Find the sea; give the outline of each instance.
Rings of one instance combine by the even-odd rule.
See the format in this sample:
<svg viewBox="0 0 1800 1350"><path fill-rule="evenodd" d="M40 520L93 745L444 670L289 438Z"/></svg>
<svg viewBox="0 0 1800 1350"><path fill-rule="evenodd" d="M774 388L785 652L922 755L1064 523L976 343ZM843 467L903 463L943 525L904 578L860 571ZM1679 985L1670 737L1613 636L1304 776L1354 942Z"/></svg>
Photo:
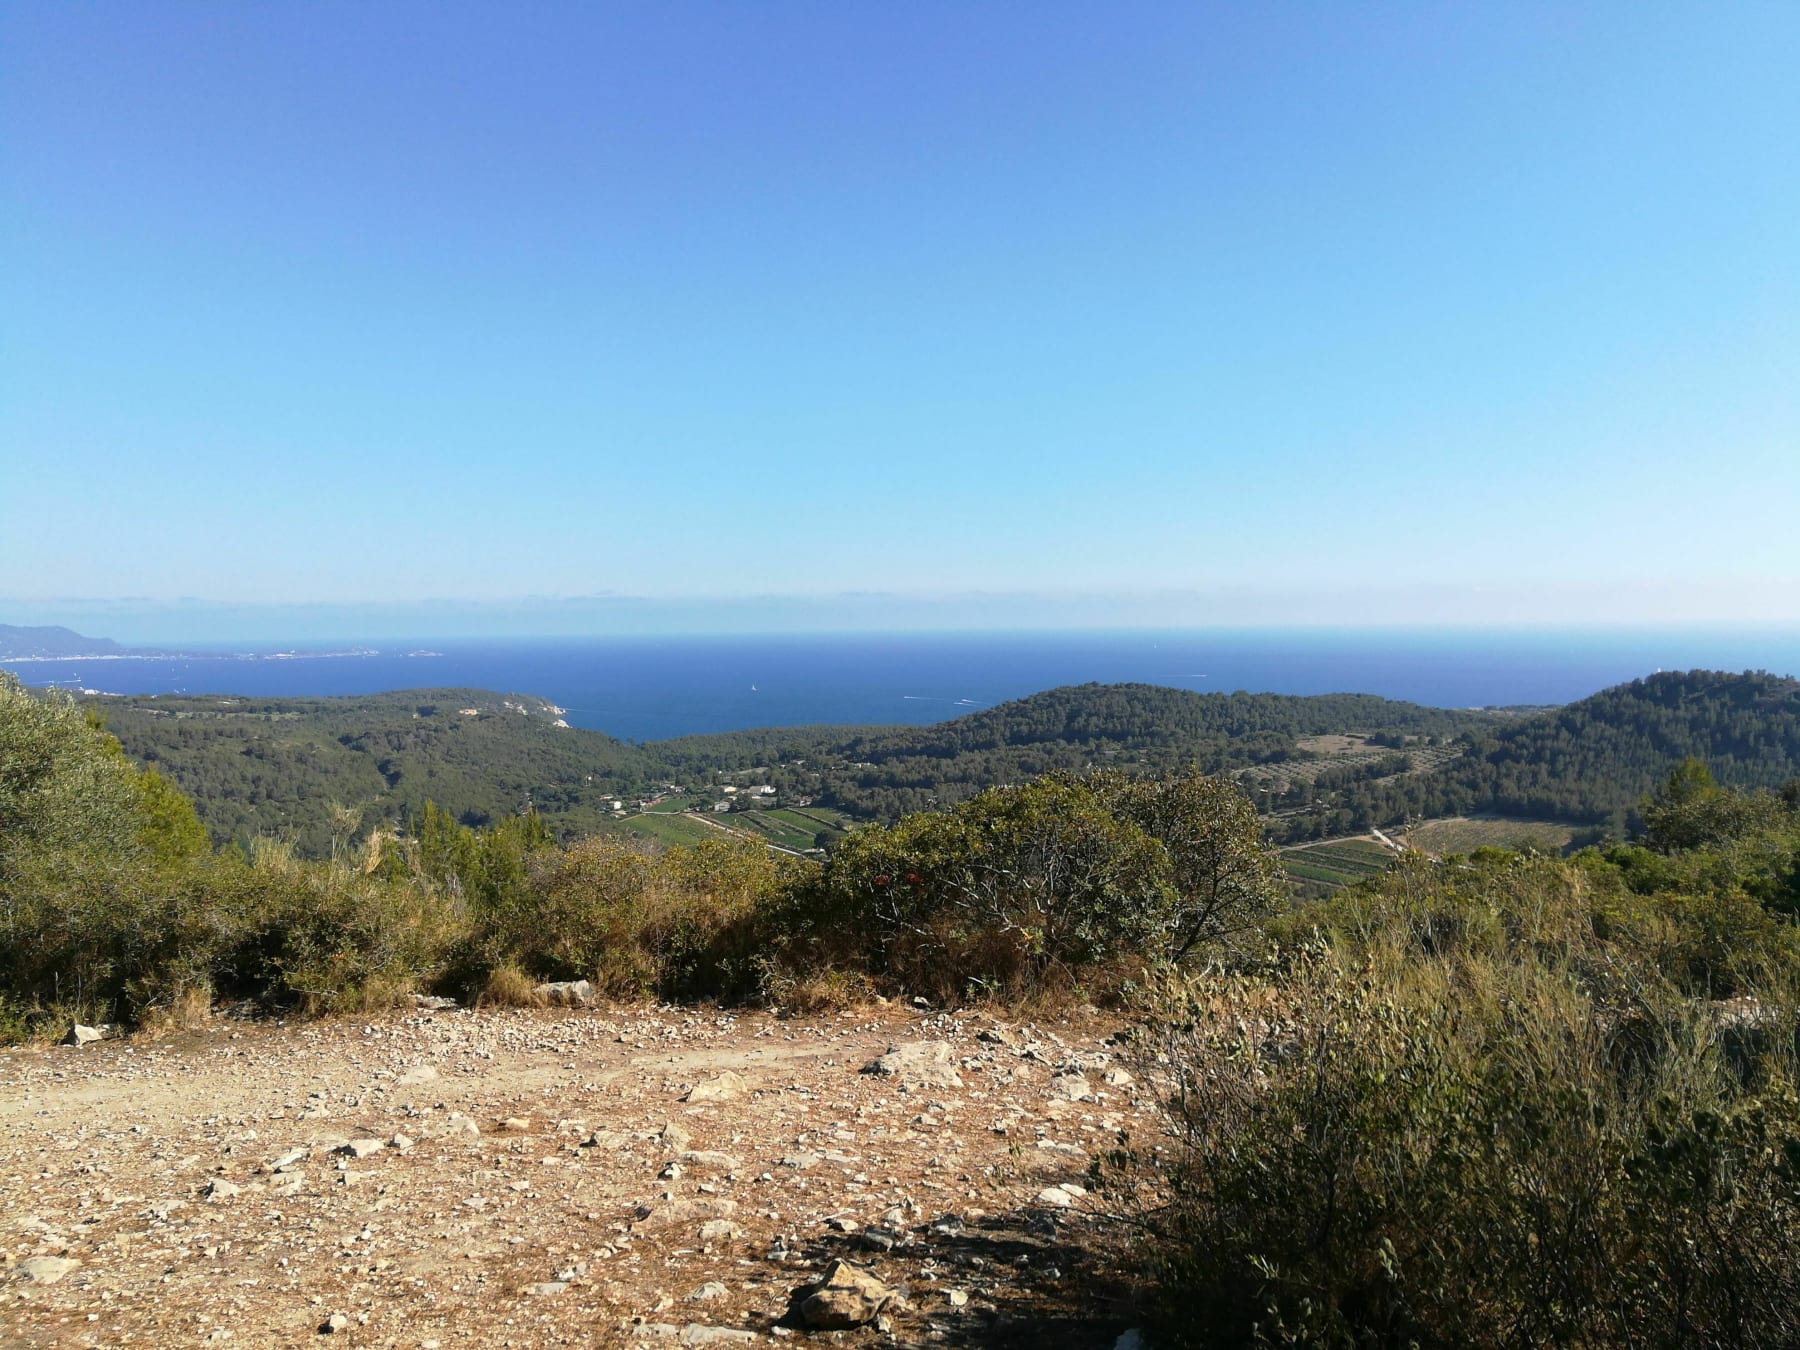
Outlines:
<svg viewBox="0 0 1800 1350"><path fill-rule="evenodd" d="M1663 670L1696 668L1800 673L1800 627L1781 630L1317 630L1173 630L1036 633L645 637L471 641L364 641L293 648L195 648L177 656L0 662L30 684L120 694L184 693L269 697L353 695L412 688L472 687L538 696L564 708L567 722L635 742L754 727L824 724L924 724L945 720L1049 688L1080 683L1137 681L1203 692L1369 693L1441 707L1538 706L1571 702L1606 687Z"/></svg>

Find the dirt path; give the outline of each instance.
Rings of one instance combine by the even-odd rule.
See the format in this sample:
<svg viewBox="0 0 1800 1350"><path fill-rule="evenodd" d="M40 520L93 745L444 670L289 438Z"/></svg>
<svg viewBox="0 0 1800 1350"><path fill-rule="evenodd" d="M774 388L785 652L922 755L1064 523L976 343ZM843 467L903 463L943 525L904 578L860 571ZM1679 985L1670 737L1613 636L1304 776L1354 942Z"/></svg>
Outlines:
<svg viewBox="0 0 1800 1350"><path fill-rule="evenodd" d="M1018 1026L887 1008L795 1022L664 1007L562 1012L449 1012L287 1026L231 1023L170 1041L0 1051L0 1344L40 1347L312 1344L334 1322L333 1343L413 1347L590 1345L828 1339L881 1344L1107 1346L1128 1322L1090 1254L1088 1200L1046 1188L1082 1181L1088 1160L1123 1128L1146 1129L1145 1103L1109 1059L1101 1019ZM790 1296L843 1256L907 1295L874 1324L851 1332L807 1332L790 1315ZM943 1042L951 1076L936 1086L858 1071L897 1042Z"/></svg>

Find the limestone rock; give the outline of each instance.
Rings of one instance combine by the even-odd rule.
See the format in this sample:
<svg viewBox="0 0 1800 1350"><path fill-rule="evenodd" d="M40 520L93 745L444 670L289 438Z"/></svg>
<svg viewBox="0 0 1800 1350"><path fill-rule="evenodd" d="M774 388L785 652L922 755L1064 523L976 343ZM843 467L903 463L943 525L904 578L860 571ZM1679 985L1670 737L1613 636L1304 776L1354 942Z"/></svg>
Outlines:
<svg viewBox="0 0 1800 1350"><path fill-rule="evenodd" d="M551 1006L587 1007L595 1001L595 991L590 981L584 980L548 982L537 985L534 991L539 998Z"/></svg>
<svg viewBox="0 0 1800 1350"><path fill-rule="evenodd" d="M353 1139L338 1147L334 1152L357 1159L364 1159L380 1151L387 1146L385 1140L370 1137Z"/></svg>
<svg viewBox="0 0 1800 1350"><path fill-rule="evenodd" d="M399 1086L406 1087L417 1086L436 1081L440 1074L435 1067L427 1065L418 1065L402 1073L398 1081Z"/></svg>
<svg viewBox="0 0 1800 1350"><path fill-rule="evenodd" d="M1089 1083L1083 1074L1078 1072L1061 1074L1051 1079L1051 1091L1053 1096L1069 1102L1079 1102L1091 1099L1092 1093Z"/></svg>
<svg viewBox="0 0 1800 1350"><path fill-rule="evenodd" d="M918 1041L892 1045L888 1052L865 1065L863 1073L897 1077L904 1083L932 1087L961 1087L963 1083L954 1065L951 1047L946 1042Z"/></svg>
<svg viewBox="0 0 1800 1350"><path fill-rule="evenodd" d="M845 1262L837 1261L821 1282L805 1290L799 1305L800 1318L808 1328L816 1330L847 1330L872 1322L887 1304L895 1298L896 1291L872 1275Z"/></svg>
<svg viewBox="0 0 1800 1350"><path fill-rule="evenodd" d="M683 1101L692 1104L733 1100L743 1095L749 1087L742 1076L733 1071L725 1070L713 1078L696 1084L682 1097Z"/></svg>
<svg viewBox="0 0 1800 1350"><path fill-rule="evenodd" d="M753 1342L763 1339L758 1333L748 1330L707 1326L700 1324L689 1324L682 1331L679 1338L683 1345L699 1346L730 1343Z"/></svg>
<svg viewBox="0 0 1800 1350"><path fill-rule="evenodd" d="M65 1046L83 1046L104 1039L101 1029L76 1023L71 1025L60 1043Z"/></svg>
<svg viewBox="0 0 1800 1350"><path fill-rule="evenodd" d="M13 1269L12 1276L15 1280L46 1285L56 1284L80 1265L77 1259L52 1256L33 1256L22 1261Z"/></svg>
<svg viewBox="0 0 1800 1350"><path fill-rule="evenodd" d="M737 1202L726 1198L704 1197L694 1199L673 1201L654 1206L639 1206L639 1226L649 1230L678 1224L689 1225L711 1220L733 1218L737 1209Z"/></svg>
<svg viewBox="0 0 1800 1350"><path fill-rule="evenodd" d="M691 1166L719 1172L736 1172L741 1166L741 1160L734 1155L716 1151L701 1151L687 1150L680 1155L680 1161Z"/></svg>

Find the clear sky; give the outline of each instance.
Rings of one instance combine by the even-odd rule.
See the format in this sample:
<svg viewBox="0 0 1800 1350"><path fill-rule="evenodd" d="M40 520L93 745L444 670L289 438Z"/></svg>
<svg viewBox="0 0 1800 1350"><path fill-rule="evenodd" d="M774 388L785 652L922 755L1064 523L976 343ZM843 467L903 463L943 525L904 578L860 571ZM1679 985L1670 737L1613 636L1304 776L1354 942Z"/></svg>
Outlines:
<svg viewBox="0 0 1800 1350"><path fill-rule="evenodd" d="M726 3L89 5L14 0L0 8L0 622L78 621L96 613L242 614L404 612L417 601L467 601L466 623L532 595L555 629L684 616L697 628L893 620L1084 622L1800 621L1800 4L1148 4Z"/></svg>

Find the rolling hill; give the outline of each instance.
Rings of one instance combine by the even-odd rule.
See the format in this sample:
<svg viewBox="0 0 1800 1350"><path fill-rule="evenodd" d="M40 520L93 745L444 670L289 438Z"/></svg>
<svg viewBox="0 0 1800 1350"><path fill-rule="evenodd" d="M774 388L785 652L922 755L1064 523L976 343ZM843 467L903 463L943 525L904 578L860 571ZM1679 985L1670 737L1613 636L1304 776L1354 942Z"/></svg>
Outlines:
<svg viewBox="0 0 1800 1350"><path fill-rule="evenodd" d="M1431 818L1484 812L1604 827L1622 835L1630 829L1639 799L1665 780L1670 770L1688 756L1704 761L1721 784L1739 788L1775 788L1800 774L1800 681L1763 672L1696 671L1663 672L1605 690L1575 703L1461 739L1459 756L1430 772L1357 783L1280 825L1281 837L1296 838L1392 824L1407 818Z"/></svg>
<svg viewBox="0 0 1800 1350"><path fill-rule="evenodd" d="M1271 836L1288 842L1344 834L1415 819L1487 813L1625 830L1639 798L1686 756L1700 757L1727 786L1773 787L1800 773L1800 682L1764 673L1661 673L1553 710L1449 711L1362 695L1203 694L1149 685L1083 685L1056 689L930 726L763 729L633 745L559 723L558 709L538 698L465 689L412 690L367 697L263 700L156 696L93 699L130 755L175 779L219 841L275 834L310 854L330 851L335 806L349 808L358 829L414 818L428 799L477 826L533 805L561 837L621 827L611 810L679 782L702 812L730 786L773 786L768 798L741 792L736 807L815 807L858 819L891 820L908 811L949 806L993 785L1018 782L1051 770L1205 771L1237 774L1266 807ZM665 810L656 837L676 827Z"/></svg>

